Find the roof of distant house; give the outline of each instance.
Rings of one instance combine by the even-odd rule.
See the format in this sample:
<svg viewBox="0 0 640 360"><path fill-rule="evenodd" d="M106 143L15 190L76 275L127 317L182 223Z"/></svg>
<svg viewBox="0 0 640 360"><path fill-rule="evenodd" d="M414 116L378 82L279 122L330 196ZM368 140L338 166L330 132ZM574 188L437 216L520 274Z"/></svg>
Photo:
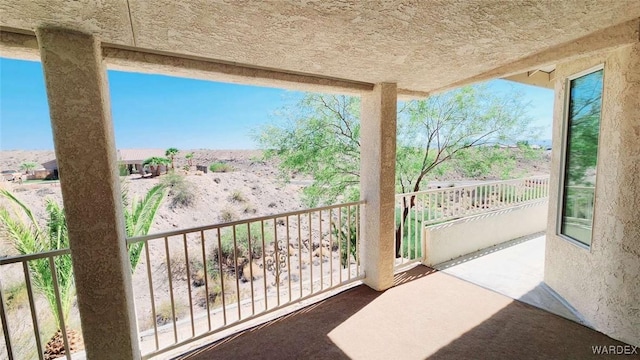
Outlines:
<svg viewBox="0 0 640 360"><path fill-rule="evenodd" d="M121 149L117 151L117 158L120 163L129 164L140 164L145 160L152 157L165 157L165 151L161 149ZM58 169L57 160L53 159L41 164L46 170L53 170Z"/></svg>
<svg viewBox="0 0 640 360"><path fill-rule="evenodd" d="M165 150L159 149L122 149L118 151L118 161L128 164L135 164L143 162L146 159L153 157L165 157Z"/></svg>

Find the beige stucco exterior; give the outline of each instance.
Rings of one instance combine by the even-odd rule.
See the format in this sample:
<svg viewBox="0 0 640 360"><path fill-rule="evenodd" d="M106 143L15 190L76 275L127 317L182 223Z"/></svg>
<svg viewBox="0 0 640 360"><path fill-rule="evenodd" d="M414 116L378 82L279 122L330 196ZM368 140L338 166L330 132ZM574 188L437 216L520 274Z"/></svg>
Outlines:
<svg viewBox="0 0 640 360"><path fill-rule="evenodd" d="M437 225L428 226L424 228L422 238L424 242L423 252L424 256L423 265L433 266L479 250L491 247L521 237L545 231L547 224L547 201L537 201L535 202L493 212L464 218Z"/></svg>
<svg viewBox="0 0 640 360"><path fill-rule="evenodd" d="M124 220L120 185L116 168L117 162L106 73L100 55L100 44L94 36L57 29L39 29L37 33L45 76L56 155L62 179L61 187L70 241L70 247L73 264L78 306L80 313L87 357L91 359L136 359L140 357L135 320L129 256L126 248Z"/></svg>
<svg viewBox="0 0 640 360"><path fill-rule="evenodd" d="M194 0L106 0L98 1L32 0L1 0L0 5L0 56L43 61L57 156L64 176L61 185L68 222L82 325L88 358L134 359L139 358L116 164L116 157L104 65L119 69L306 90L343 92L362 96L361 191L365 206L362 225L364 281L378 291L393 285L396 107L399 94L422 98L430 93L493 78L519 74L557 63L554 149L561 145L564 84L566 76L605 62L605 87L593 246L587 251L555 236L561 152L554 151L547 242L546 281L600 331L631 344L640 345L640 229L638 175L640 171L640 44L640 2L635 0L521 1L345 1L291 2L287 1L221 2Z"/></svg>
<svg viewBox="0 0 640 360"><path fill-rule="evenodd" d="M597 32L640 17L640 2L632 0L537 1L533 0L501 1L472 0L468 1L415 1L393 0L371 1L274 1L132 0L75 1L59 0L2 0L0 4L0 27L31 33L38 27L58 26L94 34L111 48L137 49L150 53L177 55L184 58L195 57L223 64L244 65L257 69L275 70L284 74L306 74L328 79L337 79L373 84L391 82L398 84L398 93L427 92L467 83L481 74L494 74L486 79L506 75L508 65L537 66L536 59L554 61L589 47L591 40L586 42L577 40ZM611 43L616 40L610 36L603 36ZM530 70L511 67L514 72ZM546 54L539 59L535 54Z"/></svg>
<svg viewBox="0 0 640 360"><path fill-rule="evenodd" d="M578 60L558 64L553 129L553 148L558 150L562 147L565 104L566 77L604 63L604 86L599 143L592 245L589 250L557 236L558 212L562 151L553 152L545 270L545 282L568 301L573 306L598 330L612 337L634 345L640 345L640 218L638 210L640 203L640 42L631 45Z"/></svg>
<svg viewBox="0 0 640 360"><path fill-rule="evenodd" d="M394 250L394 242L389 240L394 238L395 196L396 129L397 115L397 89L396 84L383 83L376 85L373 92L364 96L362 100L361 123L361 172L364 176L360 176L361 197L366 203L363 212L361 228L362 236L361 251L365 276L365 283L376 290L384 290L390 288L393 284Z"/></svg>

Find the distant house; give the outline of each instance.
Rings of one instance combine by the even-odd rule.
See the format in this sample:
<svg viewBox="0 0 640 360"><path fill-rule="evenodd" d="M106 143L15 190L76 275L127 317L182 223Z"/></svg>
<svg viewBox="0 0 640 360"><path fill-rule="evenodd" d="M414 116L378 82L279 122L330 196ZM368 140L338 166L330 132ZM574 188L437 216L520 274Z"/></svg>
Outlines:
<svg viewBox="0 0 640 360"><path fill-rule="evenodd" d="M143 162L147 159L153 157L165 157L165 151L161 149L122 149L117 151L119 164L127 166L128 172L130 174L137 172L144 176Z"/></svg>
<svg viewBox="0 0 640 360"><path fill-rule="evenodd" d="M59 178L57 161L58 160L54 159L41 164L44 169L40 175L37 171L36 176L37 178L50 179L57 179Z"/></svg>
<svg viewBox="0 0 640 360"><path fill-rule="evenodd" d="M126 166L129 174L137 172L144 175L143 162L147 159L153 157L165 157L165 151L161 149L122 149L117 151L118 161L121 166ZM49 175L54 178L58 179L58 167L56 159L53 159L41 164L44 169L46 169Z"/></svg>

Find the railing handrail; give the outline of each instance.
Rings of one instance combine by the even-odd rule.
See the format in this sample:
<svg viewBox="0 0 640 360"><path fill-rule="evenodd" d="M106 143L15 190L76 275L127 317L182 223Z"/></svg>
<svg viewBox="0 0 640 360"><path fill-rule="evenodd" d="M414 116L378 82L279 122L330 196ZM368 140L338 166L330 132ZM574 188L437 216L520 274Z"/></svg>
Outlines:
<svg viewBox="0 0 640 360"><path fill-rule="evenodd" d="M595 188L595 186L589 186L575 185L573 186L566 186L566 188L574 189L579 190L594 190Z"/></svg>
<svg viewBox="0 0 640 360"><path fill-rule="evenodd" d="M65 249L60 249L42 252L29 254L19 255L6 257L4 258L0 258L0 265L6 265L10 264L30 261L47 258L63 255L70 254L70 248L63 248Z"/></svg>
<svg viewBox="0 0 640 360"><path fill-rule="evenodd" d="M395 195L397 199L409 196L420 195L422 194L433 193L445 190L455 190L472 188L482 186L502 184L517 182L521 182L529 180L538 180L536 179L545 180L551 177L548 175L539 175L523 178L482 182L475 184L463 185L451 187L444 187L433 189L422 190L414 192L400 193Z"/></svg>
<svg viewBox="0 0 640 360"><path fill-rule="evenodd" d="M127 239L127 244L129 244L161 238L174 236L189 233L218 229L250 223L276 219L291 216L295 216L301 214L306 214L312 212L316 212L339 208L350 206L361 205L365 204L364 199L359 201L337 204L307 209L263 216L215 224L165 232L130 238Z"/></svg>

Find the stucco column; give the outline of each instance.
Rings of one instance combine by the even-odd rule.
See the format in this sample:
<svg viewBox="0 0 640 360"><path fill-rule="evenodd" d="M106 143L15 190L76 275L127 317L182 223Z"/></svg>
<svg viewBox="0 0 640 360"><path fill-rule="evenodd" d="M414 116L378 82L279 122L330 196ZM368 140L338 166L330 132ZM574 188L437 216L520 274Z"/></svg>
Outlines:
<svg viewBox="0 0 640 360"><path fill-rule="evenodd" d="M362 263L365 273L365 284L378 291L385 290L393 285L394 251L394 215L396 146L397 98L397 84L383 83L375 85L374 90L362 96L361 127L361 174L360 178L361 192L361 198L366 201L362 215L361 231L362 235Z"/></svg>
<svg viewBox="0 0 640 360"><path fill-rule="evenodd" d="M43 28L36 30L45 76L56 155L59 169L63 199L69 232L71 253L75 275L78 303L87 357L91 359L140 359L137 337L129 261L126 248L119 180L117 174L115 145L110 110L106 72L102 62L100 43L94 36L67 30Z"/></svg>
<svg viewBox="0 0 640 360"><path fill-rule="evenodd" d="M639 309L640 293L640 203L639 175L640 171L640 42L611 53L605 64L604 74L605 80L605 98L602 113L601 135L596 184L596 207L594 217L594 245L593 252L599 252L603 261L601 267L591 263L603 280L602 297L595 301L599 306L592 320L597 329L612 337L636 346L640 346L640 313Z"/></svg>

